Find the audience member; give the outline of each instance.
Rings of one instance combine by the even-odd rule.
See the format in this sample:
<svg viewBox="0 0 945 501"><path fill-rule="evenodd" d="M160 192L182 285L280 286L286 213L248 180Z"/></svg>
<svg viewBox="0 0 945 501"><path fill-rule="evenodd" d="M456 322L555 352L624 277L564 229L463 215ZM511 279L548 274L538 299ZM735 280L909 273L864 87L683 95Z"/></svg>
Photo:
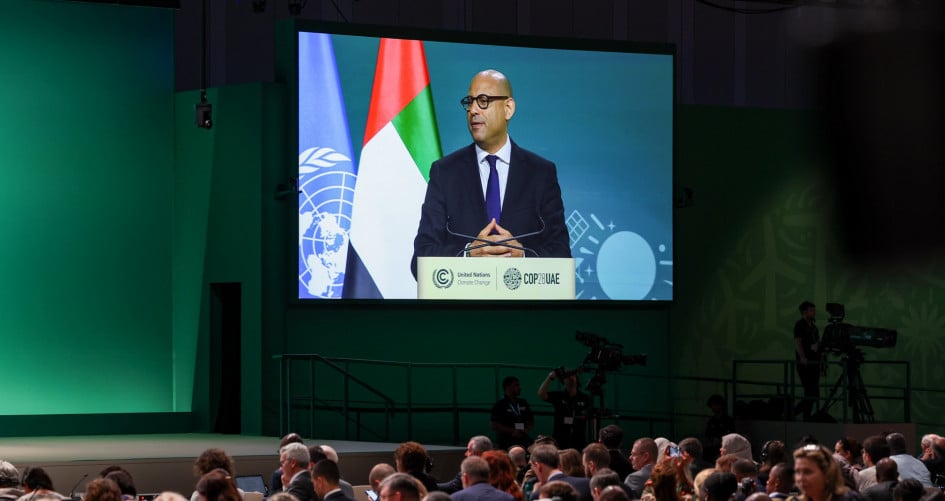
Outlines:
<svg viewBox="0 0 945 501"><path fill-rule="evenodd" d="M489 468L489 483L498 490L509 493L516 501L524 501L524 494L516 479L515 474L516 470L508 454L503 451L485 451L480 457L487 461Z"/></svg>
<svg viewBox="0 0 945 501"><path fill-rule="evenodd" d="M694 491L696 494L696 498L700 500L704 498L704 486L706 479L712 474L717 472L714 468L709 468L701 471L695 477L693 481Z"/></svg>
<svg viewBox="0 0 945 501"><path fill-rule="evenodd" d="M6 461L0 460L0 500L14 500L25 494L21 489L20 472L13 464Z"/></svg>
<svg viewBox="0 0 945 501"><path fill-rule="evenodd" d="M514 501L514 497L509 493L494 487L490 482L490 466L485 458L474 456L469 456L461 463L461 470L463 489L452 494L453 501Z"/></svg>
<svg viewBox="0 0 945 501"><path fill-rule="evenodd" d="M777 440L771 440L764 443L760 452L760 463L758 476L760 482L767 483L771 471L775 465L787 462L787 455L784 442Z"/></svg>
<svg viewBox="0 0 945 501"><path fill-rule="evenodd" d="M876 479L877 483L861 492L861 496L868 501L893 501L893 490L898 484L898 468L896 462L889 458L882 458L876 465Z"/></svg>
<svg viewBox="0 0 945 501"><path fill-rule="evenodd" d="M649 479L644 486L643 492L640 497L641 501L680 501L682 498L678 490L677 477L677 471L672 461L661 461L654 465Z"/></svg>
<svg viewBox="0 0 945 501"><path fill-rule="evenodd" d="M526 400L520 398L521 386L519 379L513 376L507 376L502 383L504 397L494 404L491 410L490 424L492 429L496 434L496 444L498 449L507 449L513 445L528 446L533 442L529 434L534 424L534 418L531 407Z"/></svg>
<svg viewBox="0 0 945 501"><path fill-rule="evenodd" d="M526 499L531 499L532 494L536 491L535 487L538 482L538 479L529 461L529 468L523 478L522 487ZM533 444L528 448L530 455L538 445L553 445L557 451L557 445L553 437L546 435L538 435L535 439Z"/></svg>
<svg viewBox="0 0 945 501"><path fill-rule="evenodd" d="M560 470L560 460L557 449L551 445L540 445L533 448L531 456L531 464L539 483L542 487L541 491L549 482L558 481L562 481L572 486L578 494L580 501L592 501L588 479L583 477L569 476ZM538 491L534 491L531 495L531 499L538 499Z"/></svg>
<svg viewBox="0 0 945 501"><path fill-rule="evenodd" d="M736 491L738 486L736 478L732 473L726 472L713 472L704 481L700 495L700 501L728 501Z"/></svg>
<svg viewBox="0 0 945 501"><path fill-rule="evenodd" d="M201 477L196 486L196 490L199 494L200 501L240 501L241 498L232 477L229 472L221 468L217 468L207 473ZM313 499L310 494L309 499Z"/></svg>
<svg viewBox="0 0 945 501"><path fill-rule="evenodd" d="M644 486L650 475L658 457L658 449L654 440L650 438L640 438L634 442L629 457L631 464L635 471L626 477L624 483L630 488L631 494L631 499L639 499L642 494Z"/></svg>
<svg viewBox="0 0 945 501"><path fill-rule="evenodd" d="M559 458L559 467L567 476L582 477L587 477L583 466L581 453L574 448L558 450Z"/></svg>
<svg viewBox="0 0 945 501"><path fill-rule="evenodd" d="M772 500L787 499L794 487L794 470L792 465L788 463L777 463L769 471L768 479L765 485L765 491Z"/></svg>
<svg viewBox="0 0 945 501"><path fill-rule="evenodd" d="M720 456L728 454L733 454L742 459L754 460L753 459L750 442L744 437L736 433L731 433L722 437L722 444L720 450Z"/></svg>
<svg viewBox="0 0 945 501"><path fill-rule="evenodd" d="M430 492L438 490L437 482L426 471L429 459L426 449L419 443L412 441L408 441L399 445L395 452L395 464L398 472L406 473L418 479L427 491Z"/></svg>
<svg viewBox="0 0 945 501"><path fill-rule="evenodd" d="M629 460L621 449L624 435L622 429L616 425L607 425L599 431L598 439L609 451L611 458L609 467L618 474L621 480L625 479L633 470Z"/></svg>
<svg viewBox="0 0 945 501"><path fill-rule="evenodd" d="M381 482L378 492L380 500L387 501L419 501L426 496L428 492L422 483L417 479L411 475L397 472L388 476Z"/></svg>
<svg viewBox="0 0 945 501"><path fill-rule="evenodd" d="M492 450L492 443L490 439L483 435L478 435L469 439L466 450L464 454L467 458L473 456L481 456L484 452ZM461 470L451 481L437 484L438 489L449 494L462 489ZM524 454L524 449L521 450Z"/></svg>
<svg viewBox="0 0 945 501"><path fill-rule="evenodd" d="M430 492L425 495L422 499L422 501L451 501L451 496L443 491L433 491L435 492Z"/></svg>
<svg viewBox="0 0 945 501"><path fill-rule="evenodd" d="M624 485L620 479L618 474L608 468L598 468L588 482L594 501L598 501L601 494L606 487L613 486L619 486Z"/></svg>
<svg viewBox="0 0 945 501"><path fill-rule="evenodd" d="M343 491L340 486L340 471L336 462L328 458L326 458L314 464L311 469L311 479L314 491L319 501L353 501L353 498L348 497Z"/></svg>
<svg viewBox="0 0 945 501"><path fill-rule="evenodd" d="M824 446L811 444L798 449L794 453L795 484L802 495L802 501L848 501L860 499L858 494L847 487L844 483L839 465L834 459L832 452Z"/></svg>
<svg viewBox="0 0 945 501"><path fill-rule="evenodd" d="M896 462L898 467L900 480L912 479L916 479L925 487L932 487L929 469L921 461L908 454L906 450L906 441L904 435L900 433L890 433L886 438L890 452L890 458Z"/></svg>
<svg viewBox="0 0 945 501"><path fill-rule="evenodd" d="M933 457L933 453L932 448L935 439L939 437L937 434L926 434L921 438L920 443L921 452L918 458L923 461L932 457Z"/></svg>
<svg viewBox="0 0 945 501"><path fill-rule="evenodd" d="M918 479L911 478L901 480L897 486L893 490L893 497L895 501L920 501L925 494L925 488Z"/></svg>
<svg viewBox="0 0 945 501"><path fill-rule="evenodd" d="M578 389L579 380L576 372L572 372L564 376L560 381L564 386L564 390L548 391L548 387L551 381L557 378L557 371L551 371L540 386L538 394L541 399L551 404L554 408L553 425L553 434L560 448L564 449L569 448L580 450L587 444L586 433L588 418L593 408L592 397Z"/></svg>
<svg viewBox="0 0 945 501"><path fill-rule="evenodd" d="M582 463L586 477L592 478L599 469L609 468L610 460L610 455L608 450L603 444L597 443L593 443L586 446L583 451L582 458Z"/></svg>
<svg viewBox="0 0 945 501"><path fill-rule="evenodd" d="M516 469L516 480L520 485L523 483L525 475L528 469L528 463L527 452L522 446L515 446L509 449L509 457Z"/></svg>
<svg viewBox="0 0 945 501"><path fill-rule="evenodd" d="M283 490L282 477L282 471L281 467L272 472L269 487L271 493L279 492ZM279 450L291 443L303 443L302 437L296 433L289 433L280 440Z"/></svg>
<svg viewBox="0 0 945 501"><path fill-rule="evenodd" d="M397 471L390 465L386 463L378 463L370 470L368 478L369 484L372 490L376 493L380 493L380 485L383 480Z"/></svg>
<svg viewBox="0 0 945 501"><path fill-rule="evenodd" d="M722 445L722 438L726 435L735 431L734 419L727 414L727 403L725 399L722 395L715 394L709 397L706 403L707 407L711 410L712 415L707 421L704 434L705 438L704 450L707 454L703 459L710 462L715 461L721 454L717 453Z"/></svg>
<svg viewBox="0 0 945 501"><path fill-rule="evenodd" d="M856 478L857 486L857 490L861 492L876 484L876 477L875 466L881 459L889 457L890 453L889 446L884 435L875 435L867 438L863 441L862 456L866 468L860 470Z"/></svg>
<svg viewBox="0 0 945 501"><path fill-rule="evenodd" d="M573 486L566 482L557 480L553 480L542 486L540 493L540 499L545 499L557 501L580 501L581 499L580 495L576 489Z"/></svg>
<svg viewBox="0 0 945 501"><path fill-rule="evenodd" d="M716 461L715 466L715 470L721 472L725 472L732 473L732 468L735 462L740 459L738 455L732 454L726 454L719 457Z"/></svg>
<svg viewBox="0 0 945 501"><path fill-rule="evenodd" d="M19 499L25 501L28 499L33 500L45 498L60 499L66 500L70 498L56 492L51 479L44 469L40 467L27 467L23 472L21 485L22 485L24 493Z"/></svg>
<svg viewBox="0 0 945 501"><path fill-rule="evenodd" d="M108 473L103 478L111 480L117 485L121 494L121 499L125 501L135 501L137 498L137 490L133 478L129 472L123 468L119 468Z"/></svg>
<svg viewBox="0 0 945 501"><path fill-rule="evenodd" d="M231 457L224 450L217 448L209 448L202 452L200 456L195 460L193 468L195 476L199 478L216 469L223 469L232 477L234 474L233 462ZM199 498L199 493L195 490L191 496L191 501L197 501ZM240 490L238 490L241 498L244 493ZM120 470L116 470L107 474L109 475Z"/></svg>
<svg viewBox="0 0 945 501"><path fill-rule="evenodd" d="M163 491L156 496L153 501L186 501L186 498L182 495L176 492L170 491ZM272 498L268 498L272 501L298 501L296 500L279 500Z"/></svg>
<svg viewBox="0 0 945 501"><path fill-rule="evenodd" d="M97 478L88 483L85 489L85 493L83 497L83 501L121 501L123 497L121 490L116 482L107 477L105 478ZM111 472L113 474L119 472Z"/></svg>
<svg viewBox="0 0 945 501"><path fill-rule="evenodd" d="M610 485L603 489L597 501L631 501L625 489L619 486Z"/></svg>
<svg viewBox="0 0 945 501"><path fill-rule="evenodd" d="M701 442L697 438L689 437L679 441L679 449L683 456L689 460L690 478L695 478L698 473L704 469L713 467L713 464L707 462L704 458L704 454Z"/></svg>
<svg viewBox="0 0 945 501"><path fill-rule="evenodd" d="M755 492L747 497L744 501L773 501L766 493L762 492Z"/></svg>
<svg viewBox="0 0 945 501"><path fill-rule="evenodd" d="M945 437L935 435L932 439L932 444L930 450L930 457L921 461L926 466L930 473L930 478L934 484L940 487L945 485Z"/></svg>
<svg viewBox="0 0 945 501"><path fill-rule="evenodd" d="M294 495L300 501L315 501L314 490L308 468L310 457L308 448L303 443L293 442L284 446L280 451L280 464L282 471L282 480L283 490Z"/></svg>
<svg viewBox="0 0 945 501"><path fill-rule="evenodd" d="M339 466L339 476L340 474L340 469L339 456L336 450L331 446L323 443L320 447L322 452L326 457L328 459L332 461ZM349 482L340 477L339 478L339 487L347 498L354 499L355 495L353 485ZM313 466L317 462L310 458L310 466Z"/></svg>

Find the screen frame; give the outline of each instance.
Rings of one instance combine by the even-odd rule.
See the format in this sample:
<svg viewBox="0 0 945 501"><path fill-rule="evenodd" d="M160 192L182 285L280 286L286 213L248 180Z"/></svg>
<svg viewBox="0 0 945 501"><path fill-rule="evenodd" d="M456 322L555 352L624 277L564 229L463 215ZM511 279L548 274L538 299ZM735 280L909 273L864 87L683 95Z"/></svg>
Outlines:
<svg viewBox="0 0 945 501"><path fill-rule="evenodd" d="M677 298L675 274L677 214L675 199L676 188L678 107L677 98L677 53L675 44L640 42L618 40L547 37L526 35L485 33L308 20L291 18L280 22L276 34L276 80L287 87L286 115L287 123L286 157L289 179L298 180L299 105L298 92L298 34L302 32L324 33L334 35L394 38L453 43L566 50L665 55L671 57L672 107L671 168L670 191L666 195L670 204L673 266L670 271L673 292L671 299L541 300L498 300L360 299L356 298L316 299L298 297L298 271L295 267L285 271L288 304L309 306L320 305L330 308L345 306L363 306L401 308L410 306L429 307L481 306L491 308L545 307L556 308L563 306L597 309L622 308L637 306L661 308L671 306ZM289 263L298 261L298 206L296 201L286 208L289 227L297 229L285 236L289 241L286 258Z"/></svg>

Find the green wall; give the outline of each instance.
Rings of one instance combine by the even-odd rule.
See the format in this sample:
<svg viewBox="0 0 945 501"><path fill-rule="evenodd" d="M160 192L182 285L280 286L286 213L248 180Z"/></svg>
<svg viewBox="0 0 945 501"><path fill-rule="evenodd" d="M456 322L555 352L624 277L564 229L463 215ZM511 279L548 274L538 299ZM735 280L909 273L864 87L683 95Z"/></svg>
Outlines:
<svg viewBox="0 0 945 501"><path fill-rule="evenodd" d="M5 415L127 413L182 411L173 401L171 348L168 333L171 327L171 202L173 194L173 18L172 11L65 2L5 1L0 22L0 177L0 228L4 228L0 256L0 329L4 343L4 366L8 379L3 392Z"/></svg>
<svg viewBox="0 0 945 501"><path fill-rule="evenodd" d="M866 361L894 360L912 362L912 420L920 424L920 431L928 424L943 425L939 404L944 394L922 390L945 388L945 380L935 361L945 356L945 302L945 257L924 260L892 259L868 266L852 264L855 259L843 253L835 233L834 202L839 187L831 184L829 157L821 152L814 113L701 107L683 107L679 121L677 185L691 187L695 193L695 205L677 211L676 302L673 309L672 346L680 363L675 374L730 377L734 359L793 359L793 323L800 317L796 306L807 298L818 306L818 324L822 332L826 323L825 302L838 302L846 305L846 321L855 325L894 328L900 333L897 347L885 349L863 348ZM904 385L906 380L902 367L863 365L866 385ZM869 390L878 421L901 421L902 401L879 400L883 390ZM676 413L705 413L706 391L698 391L689 399L678 400ZM679 418L679 431L701 431L705 419ZM749 377L780 377L780 368L768 366L766 373L759 368L744 373ZM839 376L839 367L832 367L825 382L832 384ZM680 383L675 393L681 395L698 385ZM896 193L903 204L909 203L909 193ZM882 228L876 228L877 238L882 238ZM842 404L833 407L838 417Z"/></svg>

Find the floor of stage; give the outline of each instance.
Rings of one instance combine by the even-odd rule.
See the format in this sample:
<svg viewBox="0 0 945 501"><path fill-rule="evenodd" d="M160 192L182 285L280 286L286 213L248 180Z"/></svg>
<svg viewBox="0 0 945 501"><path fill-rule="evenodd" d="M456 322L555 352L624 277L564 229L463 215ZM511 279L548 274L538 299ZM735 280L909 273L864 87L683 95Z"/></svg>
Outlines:
<svg viewBox="0 0 945 501"><path fill-rule="evenodd" d="M221 448L233 457L236 475L262 475L267 484L272 471L278 468L278 437L269 437L211 434L164 434L160 435L125 435L0 438L0 458L12 463L22 470L26 466L42 466L48 471L58 491L65 494L74 483L80 482L77 492L83 491L85 483L95 477L106 466L116 464L124 466L133 475L139 493L150 493L168 490L189 494L197 480L192 471L194 460L205 450L212 447ZM380 462L393 463L393 454L399 443L365 442L318 439L305 441L309 445L314 443L330 445L337 450L343 477L354 485L365 484L371 467ZM436 466L432 475L443 481L453 478L463 458L464 447L425 445Z"/></svg>

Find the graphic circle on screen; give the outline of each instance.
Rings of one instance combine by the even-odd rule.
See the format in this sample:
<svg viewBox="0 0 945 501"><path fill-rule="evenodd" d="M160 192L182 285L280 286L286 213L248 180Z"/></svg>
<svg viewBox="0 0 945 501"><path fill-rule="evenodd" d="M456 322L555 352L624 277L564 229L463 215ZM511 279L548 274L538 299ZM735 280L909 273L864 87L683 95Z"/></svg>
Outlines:
<svg viewBox="0 0 945 501"><path fill-rule="evenodd" d="M642 237L634 232L622 231L613 234L602 243L597 258L597 268L600 287L610 299L644 299L655 283L657 264L650 244Z"/></svg>

